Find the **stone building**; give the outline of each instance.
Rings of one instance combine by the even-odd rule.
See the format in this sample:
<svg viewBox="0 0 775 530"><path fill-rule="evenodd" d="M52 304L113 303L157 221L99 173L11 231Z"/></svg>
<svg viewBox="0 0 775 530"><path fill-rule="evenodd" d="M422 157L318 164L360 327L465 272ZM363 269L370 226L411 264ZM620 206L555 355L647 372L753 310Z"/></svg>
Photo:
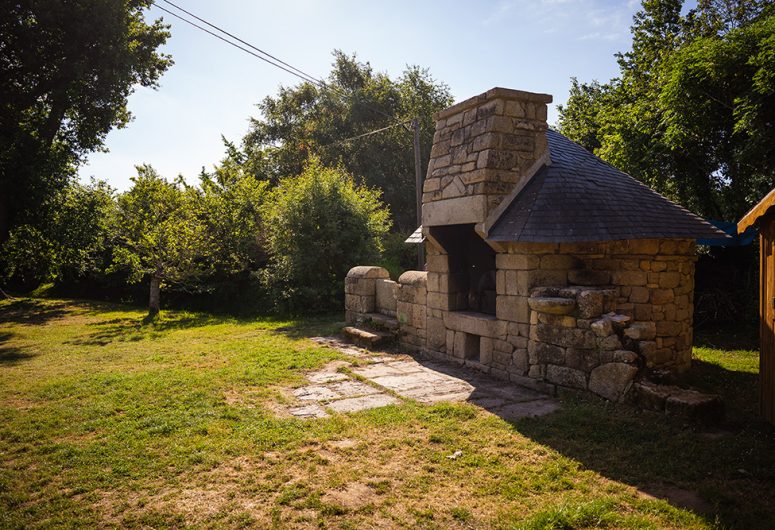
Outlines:
<svg viewBox="0 0 775 530"><path fill-rule="evenodd" d="M503 379L551 392L558 386L591 392L612 400L620 400L636 381L650 375L666 376L687 370L691 361L695 244L697 238L724 237L717 229L546 126L548 95L496 88L437 113L433 149L423 189L422 228L414 237L426 246L426 271L408 271L395 282L379 267L354 267L345 284L347 321L395 331L402 344L438 357L459 361Z"/></svg>

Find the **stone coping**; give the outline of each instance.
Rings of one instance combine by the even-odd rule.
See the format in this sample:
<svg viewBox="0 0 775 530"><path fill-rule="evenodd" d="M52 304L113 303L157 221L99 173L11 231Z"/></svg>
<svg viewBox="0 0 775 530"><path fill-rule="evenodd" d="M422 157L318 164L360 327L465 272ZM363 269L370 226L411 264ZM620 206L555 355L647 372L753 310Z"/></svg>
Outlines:
<svg viewBox="0 0 775 530"><path fill-rule="evenodd" d="M553 102L553 96L548 94L536 93L499 87L495 87L485 92L455 104L436 113L434 117L435 120L443 119L468 109L482 104L491 99L497 98L547 104Z"/></svg>

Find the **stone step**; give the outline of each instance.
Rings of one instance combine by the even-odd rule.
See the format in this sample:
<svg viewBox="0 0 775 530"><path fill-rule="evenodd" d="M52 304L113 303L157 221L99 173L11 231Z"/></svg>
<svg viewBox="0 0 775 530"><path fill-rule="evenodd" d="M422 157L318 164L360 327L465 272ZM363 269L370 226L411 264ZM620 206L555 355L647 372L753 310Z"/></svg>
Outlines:
<svg viewBox="0 0 775 530"><path fill-rule="evenodd" d="M395 333L388 332L372 329L366 329L362 327L348 326L343 328L343 333L349 340L358 345L367 348L386 344L394 341L396 337Z"/></svg>
<svg viewBox="0 0 775 530"><path fill-rule="evenodd" d="M369 313L364 316L364 321L371 327L381 330L396 332L399 328L399 323L397 319L391 316L379 313Z"/></svg>
<svg viewBox="0 0 775 530"><path fill-rule="evenodd" d="M702 423L709 424L720 423L724 417L724 408L723 403L718 395L706 394L696 391L669 385L658 384L647 381L642 381L634 385L635 402L644 409L663 412L671 416L675 416Z"/></svg>

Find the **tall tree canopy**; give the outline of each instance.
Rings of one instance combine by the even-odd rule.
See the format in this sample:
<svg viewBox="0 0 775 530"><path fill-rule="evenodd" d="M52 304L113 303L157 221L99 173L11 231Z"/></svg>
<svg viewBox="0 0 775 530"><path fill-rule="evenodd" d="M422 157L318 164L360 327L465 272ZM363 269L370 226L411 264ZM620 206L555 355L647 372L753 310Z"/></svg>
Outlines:
<svg viewBox="0 0 775 530"><path fill-rule="evenodd" d="M126 126L131 116L127 109L127 99L136 85L155 87L160 76L171 64L171 58L156 51L168 38L167 28L159 20L147 23L143 11L153 0L19 0L5 3L0 11L0 243L4 240L11 226L32 221L39 206L53 193L64 188L75 172L75 168L85 155L101 148L107 134L113 128Z"/></svg>
<svg viewBox="0 0 775 530"><path fill-rule="evenodd" d="M409 65L398 78L393 80L383 73L375 72L368 63L359 62L356 57L335 50L333 68L324 88L308 82L292 87L282 87L276 97L267 97L259 105L262 116L251 121L251 129L243 140L244 166L257 178L277 182L281 177L301 174L308 157L315 155L327 167L342 166L347 172L363 179L363 184L381 189L400 230L409 232L415 228L415 181L412 133L399 125L359 139L347 139L417 117L420 121L423 168L427 165L435 127L432 115L452 103L449 87L431 78L428 70Z"/></svg>
<svg viewBox="0 0 775 530"><path fill-rule="evenodd" d="M634 17L632 50L617 56L621 75L607 83L581 83L573 78L569 102L560 109L559 128L563 133L608 161L697 213L711 218L736 220L775 185L775 66L775 6L763 0L700 0L695 8L682 15L683 0L644 0L641 11Z"/></svg>

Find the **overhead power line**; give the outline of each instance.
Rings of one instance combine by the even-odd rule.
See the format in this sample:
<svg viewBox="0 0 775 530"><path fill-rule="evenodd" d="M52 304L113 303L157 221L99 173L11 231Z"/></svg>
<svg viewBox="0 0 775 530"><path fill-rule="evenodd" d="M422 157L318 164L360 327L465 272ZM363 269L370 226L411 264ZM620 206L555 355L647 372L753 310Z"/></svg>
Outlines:
<svg viewBox="0 0 775 530"><path fill-rule="evenodd" d="M413 120L403 120L405 121L398 122L379 129L373 130L366 133L344 139L327 145L322 147L331 147L362 138L376 134L398 126L404 126Z"/></svg>
<svg viewBox="0 0 775 530"><path fill-rule="evenodd" d="M213 24L168 0L162 0L162 1L214 29L232 38L242 44L294 71L296 76L313 83L322 86L327 86L324 82L265 51L240 38L233 34L218 26Z"/></svg>
<svg viewBox="0 0 775 530"><path fill-rule="evenodd" d="M157 1L153 4L159 9L192 26L213 36L269 64L323 89L328 90L344 98L352 97L343 91L328 84L324 81L315 77L244 40L228 31L204 19L168 0L161 0L172 7L221 33L220 35L162 6ZM395 117L374 107L354 100L354 103L390 119L394 119ZM228 39L234 40L249 48L248 49Z"/></svg>

